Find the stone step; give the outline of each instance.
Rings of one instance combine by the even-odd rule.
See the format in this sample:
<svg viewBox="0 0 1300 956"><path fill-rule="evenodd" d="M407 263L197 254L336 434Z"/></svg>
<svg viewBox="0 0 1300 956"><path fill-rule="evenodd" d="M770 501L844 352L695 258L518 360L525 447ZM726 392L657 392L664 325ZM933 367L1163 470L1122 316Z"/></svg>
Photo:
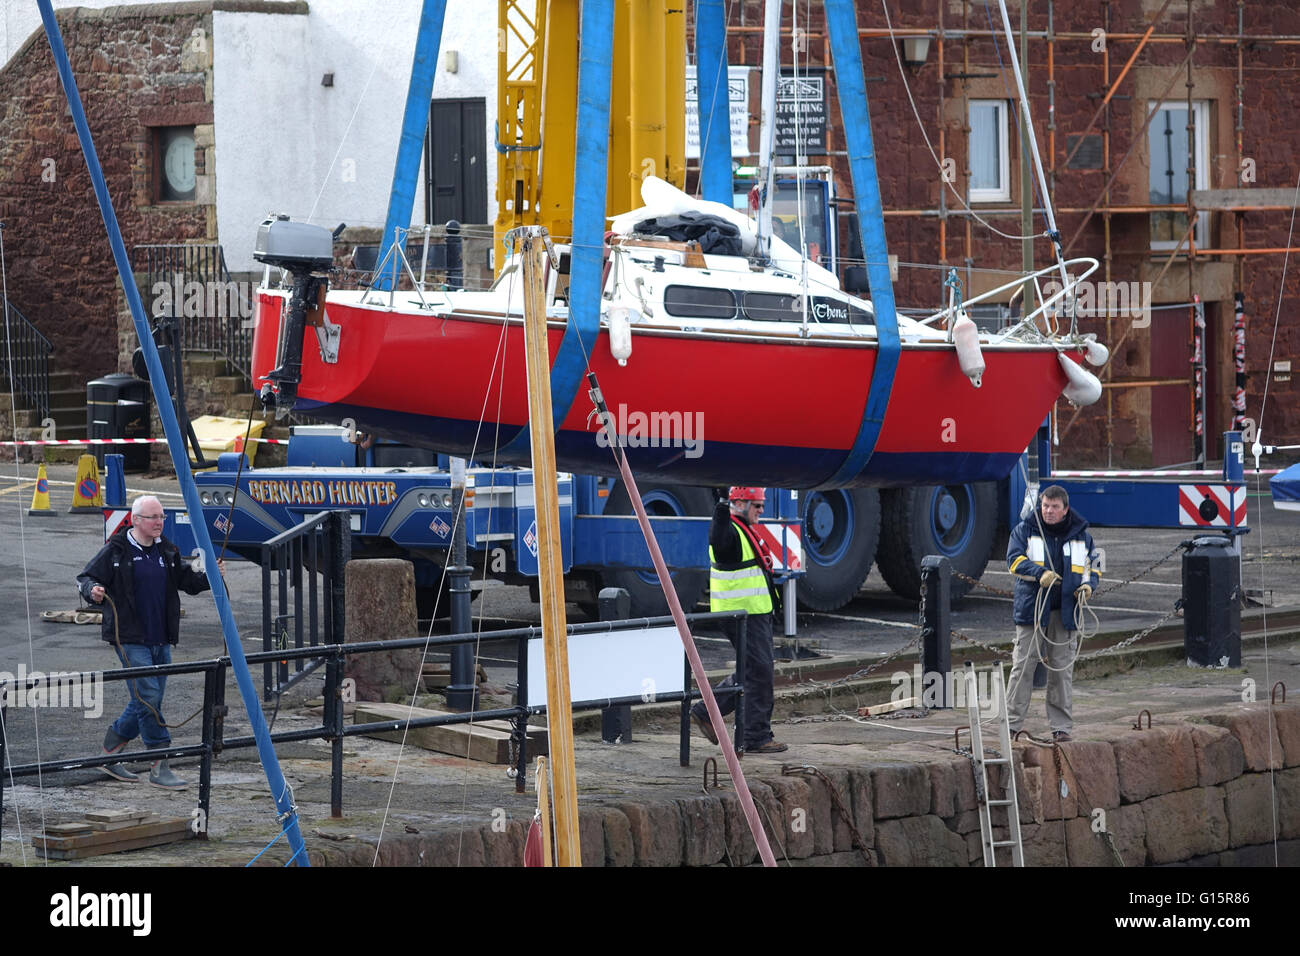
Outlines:
<svg viewBox="0 0 1300 956"><path fill-rule="evenodd" d="M238 398L243 399L234 403L242 406L246 409L252 394L248 389L248 380L241 375L223 375L212 378L209 390L210 396L224 396L231 399Z"/></svg>
<svg viewBox="0 0 1300 956"><path fill-rule="evenodd" d="M79 388L84 397L86 379L78 373L66 371L50 372L48 379L51 391L73 390Z"/></svg>
<svg viewBox="0 0 1300 956"><path fill-rule="evenodd" d="M51 417L60 433L67 429L79 427L84 436L87 422L86 409L84 405L77 407L51 408L49 417ZM65 437L74 437L70 435Z"/></svg>
<svg viewBox="0 0 1300 956"><path fill-rule="evenodd" d="M185 358L183 365L186 382L201 379L210 379L229 374L229 365L225 359L217 356L196 355L192 353Z"/></svg>
<svg viewBox="0 0 1300 956"><path fill-rule="evenodd" d="M75 388L51 389L49 393L51 407L72 407L80 404L84 411L87 401L87 393L83 386L79 389Z"/></svg>

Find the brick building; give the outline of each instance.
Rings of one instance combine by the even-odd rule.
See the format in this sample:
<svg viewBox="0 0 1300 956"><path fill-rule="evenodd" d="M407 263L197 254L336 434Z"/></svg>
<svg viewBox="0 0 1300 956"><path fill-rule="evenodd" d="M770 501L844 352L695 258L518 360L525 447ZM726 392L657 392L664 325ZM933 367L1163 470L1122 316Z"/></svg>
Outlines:
<svg viewBox="0 0 1300 956"><path fill-rule="evenodd" d="M1291 122L1300 14L1285 0L1239 4L1233 0L1129 0L1086 5L1037 0L1027 8L1027 80L1035 130L1067 254L1098 259L1097 300L1081 324L1113 348L1102 402L1077 413L1062 401L1057 418L1061 461L1075 465L1143 466L1193 460L1198 448L1192 300L1204 303L1203 429L1208 457L1221 454L1219 435L1238 416L1257 419L1268 386L1264 428L1270 441L1300 441L1300 409L1288 371L1300 334L1289 314L1296 279L1281 284L1300 131ZM386 202L419 2L396 0L375 18L361 1L125 3L86 0L97 9L66 9L59 15L129 249L150 244L220 244L236 278L255 268L250 256L254 225L268 210L364 230L378 227ZM889 3L893 34L879 3L856 4L890 248L901 262L896 290L901 305L932 309L941 299L942 264L958 268L969 296L1021 269L1023 255L1021 233L1022 148L1009 48L993 31L998 11L966 0ZM86 378L125 367L135 338L120 313L112 262L47 46L39 30L26 39L4 38L8 60L0 74L0 216L4 217L10 300L52 341L52 365ZM463 16L466 0L451 0L433 104L468 144L490 143L495 114L493 18ZM800 70L825 78L826 152L806 159L834 164L841 199L852 196L821 4L800 1L787 9L782 61L792 69L792 23L800 38ZM762 1L728 3L731 65L754 67L760 61ZM1244 304L1245 412L1234 409L1234 295ZM483 184L456 183L491 203L493 171L486 152ZM414 223L449 218L417 195ZM1051 262L1046 240L1031 243L1035 268ZM186 192L167 192L169 154ZM491 222L492 208L456 215L467 223ZM1198 226L1189 234L1189 201Z"/></svg>
<svg viewBox="0 0 1300 956"><path fill-rule="evenodd" d="M1079 323L1113 348L1101 402L1078 413L1063 401L1058 405L1059 462L1076 466L1149 466L1191 461L1198 448L1193 300L1204 303L1204 429L1209 459L1222 454L1221 435L1238 415L1258 420L1267 382L1264 433L1279 444L1300 442L1300 405L1289 373L1300 339L1292 305L1300 278L1293 267L1283 276L1300 139L1296 115L1300 12L1292 3L1224 0L1150 0L1073 4L1036 0L1027 8L1027 86L1038 144L1068 256L1090 256L1100 262L1092 315ZM880 3L858 2L857 11L890 251L903 263L955 265L970 295L999 285L1007 277L979 269L1020 270L1023 243L996 234L1021 235L1022 147L1015 82L997 6L959 0L888 3L893 33ZM833 64L819 4L798 3L795 26L806 38L799 68L811 76L827 70L828 145L842 197L852 195L834 88ZM762 2L730 5L729 64L760 63ZM938 307L943 272L902 266L895 289L901 306ZM1235 411L1234 294L1244 298L1245 411ZM784 72L793 69L792 20L787 6L782 55ZM1051 264L1050 245L1042 237L1032 242L1034 268ZM1008 3L1013 30L1020 29L1020 4ZM1127 304L1149 294L1150 312ZM1038 214L1032 232L1042 235L1046 221ZM1192 200L1197 226L1187 234ZM1274 317L1281 310L1274 346Z"/></svg>
<svg viewBox="0 0 1300 956"><path fill-rule="evenodd" d="M230 334L230 289L242 305L262 271L251 255L257 224L269 211L330 225L349 224L345 241L374 241L387 202L420 1L394 0L379 18L364 0L197 0L165 3L55 0L57 16L146 311L182 313L192 332L188 302L204 301L206 323L215 300L225 300L202 337L219 353ZM130 355L137 344L79 144L34 3L7 8L0 43L6 57L0 76L0 195L10 302L49 342L49 364L67 407L53 410L62 437L75 437L84 415L84 382L105 373L130 370ZM449 46L493 43L494 31L462 21L447 33ZM457 76L440 76L442 92L451 96L485 57L466 57ZM413 222L425 222L423 176L417 192ZM191 412L217 411L198 388ZM205 287L192 301L190 282L199 278ZM491 125L477 131L486 151Z"/></svg>

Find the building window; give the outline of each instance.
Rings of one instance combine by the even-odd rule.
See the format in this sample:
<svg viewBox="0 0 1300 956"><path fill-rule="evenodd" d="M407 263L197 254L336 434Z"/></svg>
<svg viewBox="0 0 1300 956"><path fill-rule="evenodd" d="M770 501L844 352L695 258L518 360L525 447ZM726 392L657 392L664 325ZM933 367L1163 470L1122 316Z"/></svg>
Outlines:
<svg viewBox="0 0 1300 956"><path fill-rule="evenodd" d="M195 157L195 128L191 126L157 127L153 129L154 185L154 197L156 202L193 202L195 198L196 166Z"/></svg>
<svg viewBox="0 0 1300 956"><path fill-rule="evenodd" d="M971 100L969 108L969 165L970 169L969 198L971 202L1001 202L1010 200L1010 174L1008 152L1009 102L1002 100Z"/></svg>
<svg viewBox="0 0 1300 956"><path fill-rule="evenodd" d="M1188 107L1186 103L1148 104L1155 114L1149 126L1148 143L1150 156L1149 177L1149 202L1153 205L1184 205L1187 199L1188 187L1188 169L1193 156L1195 180L1192 189L1208 189L1209 117L1208 101L1193 101L1192 106L1192 131L1194 150L1189 157ZM1151 248L1157 250L1171 250L1178 246L1189 226L1186 212L1170 212L1151 213ZM1205 246L1208 230L1208 213L1199 213L1193 238L1198 246Z"/></svg>

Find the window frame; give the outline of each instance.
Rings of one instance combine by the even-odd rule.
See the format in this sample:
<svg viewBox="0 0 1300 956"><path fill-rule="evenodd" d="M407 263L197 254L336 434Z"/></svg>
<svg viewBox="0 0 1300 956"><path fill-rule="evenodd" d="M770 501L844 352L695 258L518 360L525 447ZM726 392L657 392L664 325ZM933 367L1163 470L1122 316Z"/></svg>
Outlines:
<svg viewBox="0 0 1300 956"><path fill-rule="evenodd" d="M973 98L968 101L967 124L971 131L967 141L967 165L971 171L967 186L967 198L970 203L1010 202L1011 197L1011 165L1009 160L1010 118L1012 111L1012 101L998 98ZM977 188L972 185L973 175L974 110L976 106L990 106L997 106L1000 119L996 133L999 150L998 175L1001 186L994 188Z"/></svg>
<svg viewBox="0 0 1300 956"><path fill-rule="evenodd" d="M1191 191L1209 189L1210 116L1210 99L1192 100L1192 112L1195 135L1195 182L1188 185ZM1199 248L1206 246L1209 228L1209 211L1199 211L1191 240ZM1186 100L1159 102L1151 99L1148 103L1148 116L1157 111L1167 112L1176 109L1185 111L1187 106ZM1151 203L1150 184L1150 170L1154 169L1155 161L1151 152L1151 137L1157 121L1153 119L1147 130L1148 166L1147 197ZM1160 240L1150 239L1150 225L1148 229L1150 250L1171 252L1178 247L1178 239ZM1151 216L1163 214L1152 212ZM1185 246L1182 254L1186 254Z"/></svg>

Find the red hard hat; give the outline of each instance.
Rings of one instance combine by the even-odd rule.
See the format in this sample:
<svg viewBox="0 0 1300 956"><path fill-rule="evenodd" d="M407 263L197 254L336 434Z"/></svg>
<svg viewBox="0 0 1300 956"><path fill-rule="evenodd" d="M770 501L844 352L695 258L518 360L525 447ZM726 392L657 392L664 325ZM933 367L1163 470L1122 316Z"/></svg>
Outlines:
<svg viewBox="0 0 1300 956"><path fill-rule="evenodd" d="M765 500L765 489L761 487L738 487L730 487L729 496L729 500L733 502L740 501L758 501L760 502Z"/></svg>

